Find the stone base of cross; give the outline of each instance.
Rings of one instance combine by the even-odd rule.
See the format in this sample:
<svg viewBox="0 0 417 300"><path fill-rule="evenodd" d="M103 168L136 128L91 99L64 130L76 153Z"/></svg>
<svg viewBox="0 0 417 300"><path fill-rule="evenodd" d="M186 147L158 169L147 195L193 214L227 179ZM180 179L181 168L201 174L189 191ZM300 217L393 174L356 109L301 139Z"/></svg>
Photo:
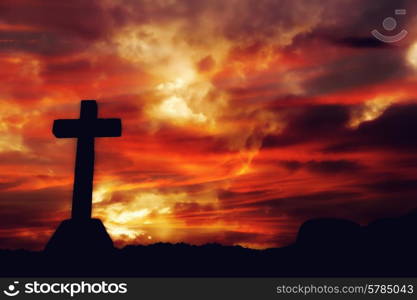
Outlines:
<svg viewBox="0 0 417 300"><path fill-rule="evenodd" d="M84 257L93 256L99 254L110 253L113 249L113 242L106 230L101 220L92 218L91 219L79 220L69 219L62 222L50 239L47 244L44 251L49 254L60 254L73 257Z"/></svg>

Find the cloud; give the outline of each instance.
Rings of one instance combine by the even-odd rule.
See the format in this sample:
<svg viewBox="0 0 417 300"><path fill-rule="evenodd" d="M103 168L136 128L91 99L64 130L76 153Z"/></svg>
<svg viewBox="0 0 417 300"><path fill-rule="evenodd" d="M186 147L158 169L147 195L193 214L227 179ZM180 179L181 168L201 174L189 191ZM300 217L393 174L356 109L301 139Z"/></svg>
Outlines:
<svg viewBox="0 0 417 300"><path fill-rule="evenodd" d="M291 161L284 161L279 163L289 170L297 170L301 168L305 168L311 172L315 173L324 174L333 174L349 172L356 172L362 169L362 166L358 162L349 160L334 160L316 161L312 160L307 162Z"/></svg>
<svg viewBox="0 0 417 300"><path fill-rule="evenodd" d="M334 61L319 68L321 75L305 82L304 85L308 95L317 95L355 88L368 85L371 85L399 77L407 76L408 68L404 61L402 51L395 48L383 49L367 54L356 55L348 58L344 58L338 61Z"/></svg>
<svg viewBox="0 0 417 300"><path fill-rule="evenodd" d="M18 4L7 0L2 2L2 14L3 20L9 24L22 24L49 29L75 34L88 37L96 37L101 35L107 28L103 26L105 17L103 9L99 1L91 1L87 3L80 0L71 2L70 4L57 3L51 0L43 0L39 2L27 1L20 1ZM63 15L68 18L62 19Z"/></svg>
<svg viewBox="0 0 417 300"><path fill-rule="evenodd" d="M2 199L0 206L0 220L2 238L0 241L0 248L13 248L22 247L41 250L59 221L68 217L68 209L70 204L71 192L69 189L52 187L38 190L9 190L1 191Z"/></svg>
<svg viewBox="0 0 417 300"><path fill-rule="evenodd" d="M342 39L334 41L338 44L349 47L356 48L383 48L388 47L388 44L376 39L373 37L347 37Z"/></svg>
<svg viewBox="0 0 417 300"><path fill-rule="evenodd" d="M356 151L363 149L394 149L397 151L413 151L417 145L417 140L415 134L417 126L415 115L417 112L417 106L414 104L398 104L390 106L378 119L368 122L362 123L357 130L346 132L339 143L335 143L327 148L326 151L333 152Z"/></svg>
<svg viewBox="0 0 417 300"><path fill-rule="evenodd" d="M380 181L365 185L368 188L377 191L381 193L396 193L400 192L413 191L416 189L417 185L417 180L409 179L393 179L393 178L388 180Z"/></svg>
<svg viewBox="0 0 417 300"><path fill-rule="evenodd" d="M295 109L290 115L287 125L282 133L278 135L268 135L263 141L262 147L266 148L291 145L314 140L325 140L331 137L335 137L346 132L345 126L349 119L349 107L342 105L311 105Z"/></svg>

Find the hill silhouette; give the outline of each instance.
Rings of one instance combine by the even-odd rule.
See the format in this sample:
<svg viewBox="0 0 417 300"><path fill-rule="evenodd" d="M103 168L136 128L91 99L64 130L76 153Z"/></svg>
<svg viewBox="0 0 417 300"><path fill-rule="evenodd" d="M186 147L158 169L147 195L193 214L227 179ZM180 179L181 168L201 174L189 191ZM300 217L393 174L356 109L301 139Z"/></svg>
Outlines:
<svg viewBox="0 0 417 300"><path fill-rule="evenodd" d="M295 242L287 247L259 250L249 249L238 246L224 246L217 244L208 244L201 246L194 246L182 243L177 244L159 243L147 246L139 245L130 245L121 249L113 248L106 251L96 248L92 251L86 248L81 252L63 251L58 253L49 251L37 252L21 250L0 250L0 276L144 276L148 277L169 276L236 276L240 277L259 276L267 277L274 276L417 276L417 237L417 209L408 214L397 218L381 219L364 226L343 219L315 219L305 222L300 228Z"/></svg>

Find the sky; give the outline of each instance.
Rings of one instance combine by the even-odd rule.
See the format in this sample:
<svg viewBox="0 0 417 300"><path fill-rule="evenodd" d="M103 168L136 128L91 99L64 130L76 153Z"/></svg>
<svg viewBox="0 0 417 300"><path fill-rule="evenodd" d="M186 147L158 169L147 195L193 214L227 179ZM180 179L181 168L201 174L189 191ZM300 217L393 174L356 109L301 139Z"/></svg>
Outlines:
<svg viewBox="0 0 417 300"><path fill-rule="evenodd" d="M217 243L261 249L288 245L294 241L299 226L308 219L325 217L346 218L364 225L378 218L399 216L417 207L417 33L417 10L415 1L305 0L201 0L106 0L102 1L2 0L0 4L0 248L41 250L61 221L70 217L76 139L56 139L52 133L53 119L78 118L81 99L98 100L100 118L122 118L123 126L122 138L96 138L96 158L92 216L102 219L116 245L184 242L196 245ZM408 35L396 43L383 43L370 34L375 28L387 37L407 29ZM382 26L388 16L397 20L397 27L390 31ZM406 9L406 15L395 15L395 9Z"/></svg>

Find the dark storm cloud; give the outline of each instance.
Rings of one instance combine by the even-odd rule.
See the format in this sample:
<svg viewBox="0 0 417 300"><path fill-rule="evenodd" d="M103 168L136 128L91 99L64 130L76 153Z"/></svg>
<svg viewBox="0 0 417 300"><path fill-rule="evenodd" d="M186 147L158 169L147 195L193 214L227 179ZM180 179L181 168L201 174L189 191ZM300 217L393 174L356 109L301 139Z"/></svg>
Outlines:
<svg viewBox="0 0 417 300"><path fill-rule="evenodd" d="M390 178L392 179L371 183L363 186L365 186L365 187L378 192L385 193L395 193L411 191L417 191L417 180L413 179L400 179Z"/></svg>
<svg viewBox="0 0 417 300"><path fill-rule="evenodd" d="M417 6L414 0L405 0L393 1L389 0L371 1L360 1L350 0L348 1L331 1L325 6L321 24L311 31L310 35L319 37L324 40L332 41L343 41L345 38L348 46L349 44L355 48L363 43L368 44L367 37L371 37L370 33L374 28L383 33L391 36L394 32L386 32L382 25L382 21L387 17L394 17L397 22L397 26L396 30L406 29L412 18L417 12ZM404 16L395 14L395 9L406 9L407 14Z"/></svg>
<svg viewBox="0 0 417 300"><path fill-rule="evenodd" d="M82 51L88 47L88 43L80 39L75 36L67 38L62 38L61 34L50 32L6 32L0 30L0 52L15 52L17 51L28 52L45 56L65 55L74 52Z"/></svg>
<svg viewBox="0 0 417 300"><path fill-rule="evenodd" d="M289 130L291 129L311 135L315 134L318 135L324 135L331 134L332 131L337 130L343 127L349 118L348 108L344 106L340 105L315 105L302 108L302 113L295 118L291 123Z"/></svg>
<svg viewBox="0 0 417 300"><path fill-rule="evenodd" d="M9 247L16 248L21 247L33 249L40 249L44 244L50 235L50 231L56 226L59 220L69 217L69 208L71 197L71 193L70 188L55 187L36 190L14 191L2 191L0 199L0 226L1 230L0 247L4 249ZM25 233L22 237L21 233Z"/></svg>
<svg viewBox="0 0 417 300"><path fill-rule="evenodd" d="M363 144L373 144L376 146L400 148L405 149L416 148L417 144L417 104L410 104L408 105L395 105L387 109L380 118L370 122L363 123L359 128L356 134L363 139Z"/></svg>
<svg viewBox="0 0 417 300"><path fill-rule="evenodd" d="M303 21L314 26L319 14L315 8L320 5L320 1L274 1L268 0L261 3L250 1L239 1L238 5L235 3L216 0L212 1L193 1L189 0L169 1L119 1L107 2L95 0L91 1L78 0L69 2L63 2L51 0L31 1L21 1L3 0L0 4L0 19L5 23L11 25L23 25L30 28L18 31L0 31L0 36L7 36L7 40L14 41L6 45L8 49L14 51L23 51L46 55L61 55L85 50L94 40L106 40L116 28L120 28L124 26L146 24L160 24L173 21L181 21L185 39L192 43L204 43L204 39L195 35L196 28L204 27L207 18L217 20L215 30L217 35L236 41L240 41L246 44L254 41L274 38L279 39L282 33L288 34Z"/></svg>
<svg viewBox="0 0 417 300"><path fill-rule="evenodd" d="M291 51L310 49L303 54L308 57L323 56L321 49L333 46L353 49L349 56L334 60L328 61L323 64L302 69L297 71L301 77L303 73L315 72L319 75L303 82L304 94L308 96L322 95L330 93L347 91L353 89L384 82L389 80L403 78L411 73L404 59L404 48L383 43L372 36L370 31L377 29L384 34L391 36L394 32L387 32L382 27L382 21L388 16L394 17L399 24L396 33L403 29L410 31L414 27L413 18L417 13L417 3L410 1L402 1L396 2L388 1L338 1L325 6L321 21L311 31L298 36L290 47ZM407 10L407 15L403 16L395 15L395 9L403 8ZM405 46L410 43L411 39L404 39ZM318 55L316 49L320 50Z"/></svg>
<svg viewBox="0 0 417 300"><path fill-rule="evenodd" d="M398 104L390 107L378 118L372 121L362 123L357 130L350 130L340 137L340 142L327 147L324 151L333 152L341 152L356 151L366 149L394 149L398 151L415 151L417 148L417 104Z"/></svg>
<svg viewBox="0 0 417 300"><path fill-rule="evenodd" d="M318 173L326 174L330 174L348 172L355 172L361 170L362 167L358 162L349 160L336 160L332 161L311 161L306 163L306 166L310 171Z"/></svg>
<svg viewBox="0 0 417 300"><path fill-rule="evenodd" d="M239 44L249 45L266 42L278 45L288 45L295 36L304 35L310 38L319 36L325 39L342 41L353 46L374 45L372 41L361 40L361 37L367 37L371 29L380 26L383 18L393 14L395 8L406 7L411 15L413 11L412 1L394 2L390 1L366 2L355 0L344 1L314 0L283 1L269 0L256 1L244 0L236 2L215 0L205 1L180 0L176 1L132 1L124 0L108 2L95 0L91 1L78 0L69 2L62 2L50 0L32 1L20 1L4 0L0 5L0 19L7 24L16 25L25 25L34 28L17 32L0 32L16 42L6 44L9 49L31 52L46 55L61 55L85 50L94 41L108 39L115 30L131 25L168 23L172 21L181 21L182 25L183 37L191 44L205 43L204 39L195 34L196 28L204 27L207 19L215 19L214 34L224 37Z"/></svg>
<svg viewBox="0 0 417 300"><path fill-rule="evenodd" d="M403 158L400 157L399 159L395 159L390 162L390 166L392 166L396 168L413 168L417 169L417 157L413 157Z"/></svg>
<svg viewBox="0 0 417 300"><path fill-rule="evenodd" d="M175 19L190 19L190 24L199 25L205 18L217 16L216 20L219 30L219 34L223 34L231 39L244 39L258 36L271 37L277 30L283 33L291 30L304 22L317 18L317 24L313 24L312 34L327 34L333 36L355 36L359 34L368 33L376 26L380 26L383 18L394 14L394 10L400 8L407 8L412 15L413 11L413 1L409 0L392 1L388 0L382 0L377 2L354 0L342 0L337 2L329 0L300 0L296 1L270 0L253 1L249 0L231 1L226 2L221 0L203 1L184 0L170 1L122 0L113 2L111 6L111 16L117 24L160 22Z"/></svg>
<svg viewBox="0 0 417 300"><path fill-rule="evenodd" d="M325 217L336 218L343 218L358 222L366 225L371 220L390 216L401 215L416 207L415 200L417 196L416 190L410 187L416 184L412 182L395 183L394 185L407 185L409 189L408 195L401 194L400 198L398 194L400 190L389 195L372 195L367 191L359 192L355 192L347 190L331 190L308 194L303 194L286 197L278 197L250 203L243 203L240 205L232 205L236 208L251 208L255 209L241 214L241 216L249 219L263 214L269 217L275 216L277 220L284 215L290 220L285 222L286 232L290 234L287 238L281 237L286 241L290 241L301 223L308 219ZM371 185L364 186L368 190L375 187Z"/></svg>
<svg viewBox="0 0 417 300"><path fill-rule="evenodd" d="M279 135L271 135L266 137L263 142L263 148L280 147L315 141L322 142L326 145L322 148L324 152L346 152L357 151L367 149L393 149L401 151L413 151L417 149L417 104L395 104L390 107L377 119L370 121L364 122L356 129L352 129L347 126L349 118L349 106L335 105L320 105L302 109L290 119L286 129ZM289 168L297 168L296 164L286 166Z"/></svg>
<svg viewBox="0 0 417 300"><path fill-rule="evenodd" d="M106 10L103 6L101 1L96 0L90 1L77 0L69 2L63 2L51 0L31 1L23 1L3 0L0 4L0 9L1 19L5 22L9 24L25 25L43 29L48 32L49 30L64 35L68 38L75 36L91 40L96 39L104 35L110 25Z"/></svg>
<svg viewBox="0 0 417 300"><path fill-rule="evenodd" d="M348 172L356 172L362 169L362 165L356 161L348 160L330 160L318 161L312 160L307 162L291 161L283 161L278 163L290 171L301 169L304 168L314 173L325 174L334 174Z"/></svg>
<svg viewBox="0 0 417 300"><path fill-rule="evenodd" d="M364 54L358 55L332 62L320 68L323 75L317 77L307 81L303 84L309 95L317 95L340 91L379 83L390 79L401 78L408 74L409 69L404 61L403 52L395 48L381 49Z"/></svg>
<svg viewBox="0 0 417 300"><path fill-rule="evenodd" d="M340 217L351 217L355 215L355 211L352 207L360 207L362 201L358 201L364 196L360 193L347 190L331 190L313 193L296 195L287 197L277 197L259 201L247 203L233 203L233 208L250 208L254 209L244 213L239 216L248 218L258 216L263 213L270 217L275 216L278 218L281 216L285 216L293 218L296 220L304 220L313 217L335 216L336 213ZM349 210L343 211L343 207L349 207ZM229 205L225 200L224 205Z"/></svg>
<svg viewBox="0 0 417 300"><path fill-rule="evenodd" d="M389 47L389 44L383 42L374 38L374 37L370 36L368 37L346 37L341 39L335 40L335 43L339 45L355 48L384 48Z"/></svg>
<svg viewBox="0 0 417 300"><path fill-rule="evenodd" d="M263 142L263 148L285 146L302 143L315 140L323 140L339 136L341 134L345 133L345 125L349 119L349 109L347 106L339 105L313 105L296 109L298 110L289 120L289 122L283 132L278 135L271 135L266 137Z"/></svg>
<svg viewBox="0 0 417 300"><path fill-rule="evenodd" d="M87 48L91 42L103 38L111 29L113 25L113 19L109 17L111 12L104 8L101 1L85 1L79 0L68 2L63 2L50 0L32 1L21 1L3 0L0 4L0 18L5 24L20 26L26 26L28 29L12 30L0 30L0 39L9 41L0 44L0 51L20 51L29 52L46 56L57 55L63 55L81 51Z"/></svg>
<svg viewBox="0 0 417 300"><path fill-rule="evenodd" d="M260 202L253 203L250 205L270 206L276 209L280 207L292 208L296 208L300 200L305 204L311 202L315 205L321 202L327 203L327 202L351 199L360 195L356 192L344 191L330 190L332 191L324 191L315 193L298 195L294 196L273 199L267 200Z"/></svg>
<svg viewBox="0 0 417 300"><path fill-rule="evenodd" d="M226 207L230 207L230 208L234 207L235 202L238 206L241 201L243 199L247 201L262 201L266 198L268 194L268 190L258 190L242 192L231 191L229 190L220 189L218 192L218 196L225 206Z"/></svg>

